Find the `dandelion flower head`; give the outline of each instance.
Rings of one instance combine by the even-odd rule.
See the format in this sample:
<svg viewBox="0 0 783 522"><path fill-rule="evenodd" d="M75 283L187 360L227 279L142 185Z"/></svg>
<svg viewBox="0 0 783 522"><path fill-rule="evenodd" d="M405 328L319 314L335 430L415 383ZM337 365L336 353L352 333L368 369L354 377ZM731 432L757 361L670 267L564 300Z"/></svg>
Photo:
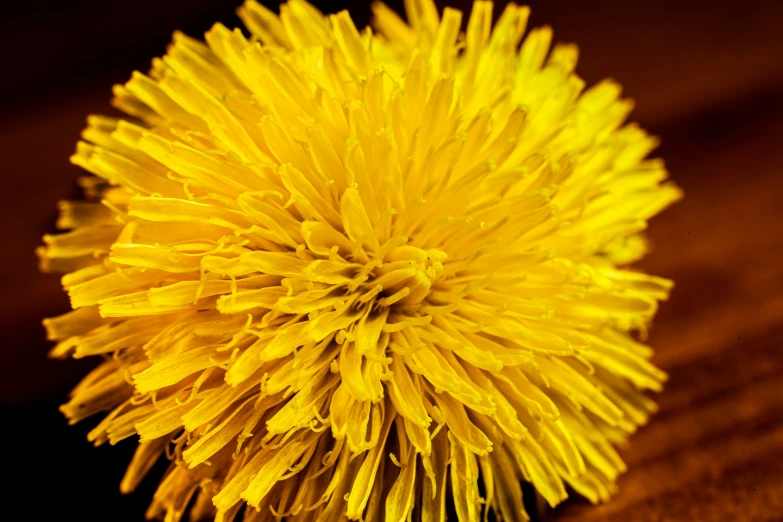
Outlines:
<svg viewBox="0 0 783 522"><path fill-rule="evenodd" d="M626 268L648 250L643 233L647 220L681 196L659 159L645 159L657 141L625 120L632 106L612 80L588 88L575 73L577 47L551 44L548 26L525 32L529 9L509 3L492 28L492 2L477 1L469 15L448 7L440 14L431 0L406 0L407 22L381 3L374 4L374 29L358 30L347 11L327 16L303 0L290 0L277 14L250 0L238 10L249 34L216 24L200 42L177 32L165 56L114 90L114 103L128 118L91 117L71 161L93 175L82 178L85 200L61 202L60 234L45 236L39 254L44 271L60 272L74 311L44 321L56 357L102 357L61 409L72 423L108 411L88 437L97 445L139 436L139 444L120 487L131 492L159 458L171 460L147 513L151 517L257 521L410 520L441 521L451 509L461 522L476 522L491 511L506 520L526 520L520 483L527 482L553 507L566 498L568 487L593 502L607 500L624 465L613 447L646 420L655 407L644 391L659 390L666 375L648 361L652 351L639 340L672 282Z"/></svg>

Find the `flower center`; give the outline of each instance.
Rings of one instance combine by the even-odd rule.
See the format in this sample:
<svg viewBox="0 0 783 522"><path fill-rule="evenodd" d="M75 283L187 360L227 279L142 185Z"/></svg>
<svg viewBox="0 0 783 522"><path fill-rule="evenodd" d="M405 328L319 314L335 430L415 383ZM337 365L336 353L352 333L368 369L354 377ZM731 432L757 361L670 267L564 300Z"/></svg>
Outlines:
<svg viewBox="0 0 783 522"><path fill-rule="evenodd" d="M425 250L414 246L404 245L393 249L384 256L383 264L373 270L373 278L368 281L367 285L374 289L378 298L377 303L383 306L389 306L395 303L405 307L419 305L427 296L434 283L443 271L443 263L447 258L447 254L441 250L433 249Z"/></svg>

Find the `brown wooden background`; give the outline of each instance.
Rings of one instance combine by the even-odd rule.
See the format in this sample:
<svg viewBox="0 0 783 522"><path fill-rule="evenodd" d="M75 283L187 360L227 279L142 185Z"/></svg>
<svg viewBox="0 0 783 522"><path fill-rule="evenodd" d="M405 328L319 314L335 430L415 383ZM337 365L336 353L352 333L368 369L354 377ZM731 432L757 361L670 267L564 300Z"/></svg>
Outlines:
<svg viewBox="0 0 783 522"><path fill-rule="evenodd" d="M543 509L538 518L551 522L756 521L783 521L783 130L783 2L633 1L533 1L533 25L552 24L558 41L577 41L581 49L579 72L590 82L612 75L638 103L632 118L664 139L659 154L666 159L673 178L685 189L686 199L652 222L649 233L657 248L643 263L643 268L677 280L672 300L662 306L651 337L657 363L670 373L670 383L658 398L661 412L622 449L630 471L620 479L618 494L606 505L595 508L575 499L554 510ZM73 180L79 172L67 162L87 113L108 111L110 85L127 79L134 68L146 69L151 57L162 53L174 27L198 36L216 19L235 26L234 0L160 0L59 2L45 1L4 4L0 21L3 80L0 84L0 233L2 253L0 260L0 413L4 483L14 483L4 502L28 510L28 519L140 520L155 483L149 483L133 497L120 497L117 485L134 444L94 450L83 440L88 426L68 428L56 409L68 390L93 362L48 362L40 317L64 312L68 304L56 278L38 275L33 251L42 233L51 231L58 199L76 196ZM349 6L360 25L368 20L367 4L347 1L315 4L330 12ZM465 8L464 0L451 3Z"/></svg>

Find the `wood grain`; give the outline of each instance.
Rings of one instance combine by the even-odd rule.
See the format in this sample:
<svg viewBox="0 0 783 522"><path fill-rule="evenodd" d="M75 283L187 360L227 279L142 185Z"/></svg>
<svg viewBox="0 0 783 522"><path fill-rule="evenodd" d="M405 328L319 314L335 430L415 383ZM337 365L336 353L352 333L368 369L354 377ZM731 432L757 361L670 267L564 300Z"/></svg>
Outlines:
<svg viewBox="0 0 783 522"><path fill-rule="evenodd" d="M783 238L781 223L783 199L783 149L779 146L783 128L781 90L772 90L698 118L674 124L661 132L674 143L663 150L674 179L685 189L686 199L651 222L650 235L657 248L642 264L643 269L675 279L676 286L670 301L663 304L649 341L658 350L654 360L670 374L666 389L656 397L661 409L621 452L630 470L619 480L619 492L609 503L596 507L576 499L540 517L549 522L585 522L611 520L632 522L675 521L773 521L783 517L783 301ZM704 132L717 120L725 127L716 133Z"/></svg>

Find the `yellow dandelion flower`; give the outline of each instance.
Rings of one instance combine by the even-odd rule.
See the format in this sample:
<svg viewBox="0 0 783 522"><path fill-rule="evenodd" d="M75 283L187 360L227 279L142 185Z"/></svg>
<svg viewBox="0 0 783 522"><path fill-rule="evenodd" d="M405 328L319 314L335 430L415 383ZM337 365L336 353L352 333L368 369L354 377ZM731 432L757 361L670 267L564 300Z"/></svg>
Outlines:
<svg viewBox="0 0 783 522"><path fill-rule="evenodd" d="M346 11L327 17L303 0L282 4L278 15L249 0L238 11L252 37L216 24L201 42L177 33L165 56L114 90L114 102L129 118L91 117L71 161L95 175L83 179L85 201L63 202L58 227L71 231L45 237L39 253L43 269L61 273L74 310L44 322L56 357L102 356L103 360L77 387L62 410L72 423L104 410L109 412L88 436L95 445L140 436L140 443L120 487L131 491L164 453L171 461L147 514L176 522L190 506L194 518L309 521L444 520L448 504L462 522L476 522L490 509L506 520L526 520L520 483L527 480L551 506L566 499L568 486L594 503L608 498L624 465L613 448L655 409L643 390L659 390L666 375L647 361L652 352L631 334L645 329L672 282L621 267L644 255L646 220L680 197L660 160L645 159L657 140L624 121L632 106L610 80L588 89L574 71L578 51L574 45L550 45L552 31L546 26L524 34L529 10L510 3L492 29L492 2L476 1L462 32L462 12L447 7L440 15L431 0L406 0L407 24L381 2L374 5L376 31L357 29Z"/></svg>

